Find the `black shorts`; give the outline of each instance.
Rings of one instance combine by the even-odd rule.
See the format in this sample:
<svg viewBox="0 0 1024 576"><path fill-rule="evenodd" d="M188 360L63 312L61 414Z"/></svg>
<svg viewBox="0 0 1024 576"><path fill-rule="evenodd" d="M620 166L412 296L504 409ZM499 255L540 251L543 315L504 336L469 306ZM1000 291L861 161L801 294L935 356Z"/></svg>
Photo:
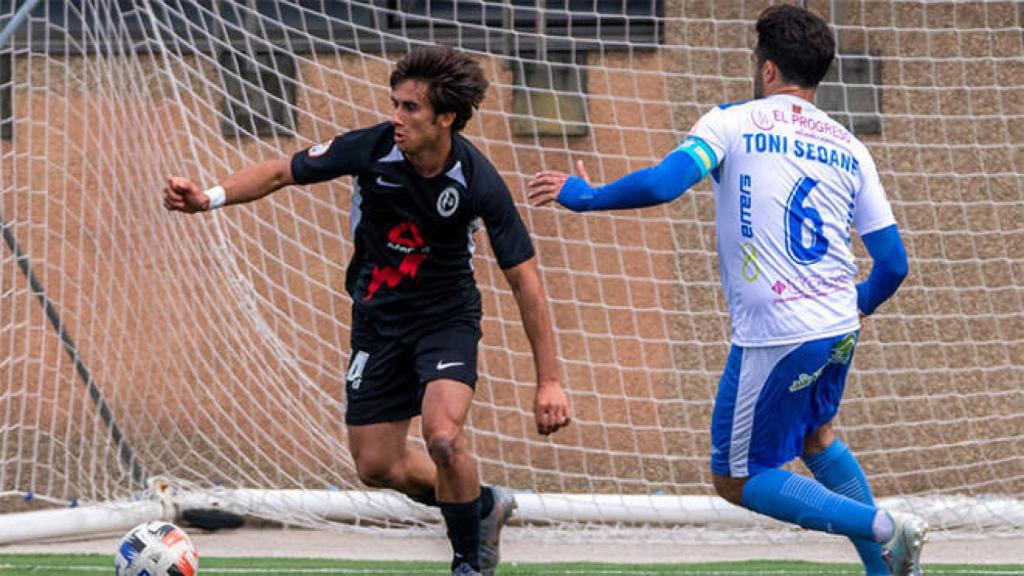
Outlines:
<svg viewBox="0 0 1024 576"><path fill-rule="evenodd" d="M420 414L422 401L427 383L440 379L456 380L474 389L477 378L477 350L481 334L479 313L471 313L438 319L437 323L417 322L417 326L405 329L384 328L365 315L354 311L349 366L346 378L346 422L349 426L406 420Z"/></svg>

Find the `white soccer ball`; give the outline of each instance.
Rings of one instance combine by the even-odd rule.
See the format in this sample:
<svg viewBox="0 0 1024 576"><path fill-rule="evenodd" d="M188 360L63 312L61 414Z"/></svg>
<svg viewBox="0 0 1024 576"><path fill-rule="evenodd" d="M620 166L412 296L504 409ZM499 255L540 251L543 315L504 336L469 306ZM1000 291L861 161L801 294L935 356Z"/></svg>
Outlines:
<svg viewBox="0 0 1024 576"><path fill-rule="evenodd" d="M175 525L166 522L154 521L136 526L122 538L115 556L115 570L117 576L195 576L198 571L198 555L196 549L186 533Z"/></svg>

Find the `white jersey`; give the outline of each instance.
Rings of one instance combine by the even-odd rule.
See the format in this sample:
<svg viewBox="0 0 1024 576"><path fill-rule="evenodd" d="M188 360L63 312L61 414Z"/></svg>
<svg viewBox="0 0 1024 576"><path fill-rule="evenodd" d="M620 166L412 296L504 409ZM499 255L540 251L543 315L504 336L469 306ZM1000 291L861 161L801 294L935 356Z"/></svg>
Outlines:
<svg viewBox="0 0 1024 576"><path fill-rule="evenodd" d="M733 344L746 347L788 344L842 334L860 327L855 284L857 269L851 247L851 224L863 235L896 223L869 153L860 141L808 101L790 95L778 95L738 104L720 106L702 116L689 135L699 139L714 153L711 170L716 208L717 248L721 279L731 318ZM703 148L699 157L709 156Z"/></svg>

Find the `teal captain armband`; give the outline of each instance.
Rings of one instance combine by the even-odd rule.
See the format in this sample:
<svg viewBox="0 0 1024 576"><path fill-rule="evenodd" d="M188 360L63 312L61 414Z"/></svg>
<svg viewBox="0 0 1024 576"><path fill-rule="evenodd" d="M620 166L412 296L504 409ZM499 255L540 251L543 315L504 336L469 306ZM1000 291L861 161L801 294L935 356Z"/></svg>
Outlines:
<svg viewBox="0 0 1024 576"><path fill-rule="evenodd" d="M695 163L700 172L700 177L703 178L713 169L718 165L718 160L716 155L712 149L700 138L693 136L689 136L686 140L677 147L675 151L680 151L688 155Z"/></svg>

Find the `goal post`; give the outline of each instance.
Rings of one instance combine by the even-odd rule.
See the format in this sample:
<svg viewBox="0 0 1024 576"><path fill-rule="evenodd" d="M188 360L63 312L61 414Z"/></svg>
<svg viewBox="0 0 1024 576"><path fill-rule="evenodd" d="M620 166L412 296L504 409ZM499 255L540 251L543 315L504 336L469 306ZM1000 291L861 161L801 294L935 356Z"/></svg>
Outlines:
<svg viewBox="0 0 1024 576"><path fill-rule="evenodd" d="M165 478L181 504L210 502L281 522L314 526L436 526L438 518L390 493L368 492L358 483L343 423L351 302L344 289L344 269L351 255L351 180L289 188L255 203L192 217L168 213L161 206L161 188L169 175L187 175L206 187L248 163L286 156L345 131L387 120L391 108L387 78L394 61L412 46L436 42L457 46L477 57L492 85L465 133L504 176L532 235L550 303L573 424L549 439L535 434L532 413L534 368L514 300L482 233L474 263L484 307L479 384L466 432L483 480L523 491L523 521L587 532L596 524L727 525L766 534L778 525L713 498L709 465L711 406L728 349L729 323L718 280L712 195L706 181L667 207L587 215L525 205L526 181L540 168L569 170L582 158L595 181L607 181L656 162L681 141L694 121L714 105L750 98L751 26L765 3L595 0L338 0L77 0L39 3L0 49L0 214L11 239L0 252L0 513L0 533L39 507L73 507L70 516L140 501L146 515L160 510L146 480ZM912 271L897 296L866 321L835 429L858 456L881 502L921 513L940 531L1021 533L1024 486L1024 264L1017 247L1024 245L1024 47L1018 3L809 1L838 33L840 58L818 95L818 103L856 133L872 152L904 237ZM0 22L11 22L19 3L0 2ZM279 505L290 497L317 503L305 511ZM858 243L862 271L870 264Z"/></svg>

